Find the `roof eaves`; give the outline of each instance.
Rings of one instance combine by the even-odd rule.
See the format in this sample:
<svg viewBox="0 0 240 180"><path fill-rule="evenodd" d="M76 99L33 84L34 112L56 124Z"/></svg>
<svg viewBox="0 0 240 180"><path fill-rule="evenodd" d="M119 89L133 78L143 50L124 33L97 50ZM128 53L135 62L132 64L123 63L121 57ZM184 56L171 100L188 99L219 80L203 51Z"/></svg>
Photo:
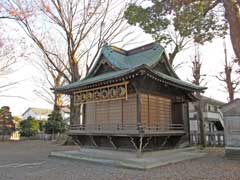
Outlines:
<svg viewBox="0 0 240 180"><path fill-rule="evenodd" d="M172 86L176 87L190 91L202 91L207 88L194 85L181 80L174 77L171 77L165 74L161 73L160 72L151 70L149 66L144 64L131 69L126 69L118 71L106 73L106 74L99 75L99 76L86 79L84 83L84 79L80 81L74 83L55 90L56 92L71 91L75 89L93 84L100 83L108 80L112 80L118 78L120 78L125 75L130 73L135 72L138 70L144 70L156 77L161 79L161 81Z"/></svg>
<svg viewBox="0 0 240 180"><path fill-rule="evenodd" d="M69 91L72 90L82 87L87 86L90 84L100 83L106 81L106 80L110 80L115 78L119 78L127 73L129 73L133 71L134 70L129 69L125 69L125 70L116 71L103 74L96 77L89 78L85 79L79 81L65 86L61 88L55 89L55 92ZM92 79L96 78L95 79L95 80Z"/></svg>
<svg viewBox="0 0 240 180"><path fill-rule="evenodd" d="M169 76L160 72L151 70L152 69L149 69L151 72L160 77L164 79L166 82L168 84L179 88L188 90L193 91L202 91L206 89L207 89L207 87L203 87L192 84L186 82L181 80L174 77Z"/></svg>

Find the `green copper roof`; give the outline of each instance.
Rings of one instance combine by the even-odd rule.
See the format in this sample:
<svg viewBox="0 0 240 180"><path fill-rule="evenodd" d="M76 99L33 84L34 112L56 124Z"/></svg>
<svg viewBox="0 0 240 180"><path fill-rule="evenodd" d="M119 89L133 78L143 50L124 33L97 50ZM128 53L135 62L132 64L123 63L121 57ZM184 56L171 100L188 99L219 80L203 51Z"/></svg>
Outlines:
<svg viewBox="0 0 240 180"><path fill-rule="evenodd" d="M94 77L86 78L83 79L74 83L72 83L61 88L59 89L62 90L67 90L76 88L88 85L95 83L101 82L107 80L115 78L120 77L123 75L125 75L131 71L132 70L126 69L124 70L117 71L105 73Z"/></svg>
<svg viewBox="0 0 240 180"><path fill-rule="evenodd" d="M142 70L148 74L158 79L163 83L176 87L190 91L200 91L206 89L183 81L179 79L169 64L161 64L169 69L171 76L163 73L153 68L155 64L156 64L160 61L162 56L164 52L164 48L159 44L155 43L150 43L152 44L145 45L141 47L128 51L115 47L109 46L103 47L100 55L92 69L88 75L83 79L79 81L65 86L61 88L54 90L61 92L71 91L78 88L86 88L86 86L93 85L95 86L98 83L108 81L107 83L113 82L113 80L121 81L120 77L127 77L133 73L137 73ZM115 70L113 71L101 74L95 76L95 72L99 68L97 68L102 59L103 55L107 61L113 66Z"/></svg>
<svg viewBox="0 0 240 180"><path fill-rule="evenodd" d="M106 73L93 77L86 78L77 82L67 85L59 89L55 89L58 91L66 91L74 89L83 87L89 85L95 84L96 83L103 82L107 80L111 80L113 79L122 77L131 73L133 73L143 70L148 73L155 77L160 79L164 81L164 83L168 84L172 86L191 91L200 91L206 89L203 87L197 86L193 84L191 84L167 75L157 71L152 70L146 65L141 65L137 67L132 69L127 69L111 72Z"/></svg>
<svg viewBox="0 0 240 180"><path fill-rule="evenodd" d="M123 50L115 47L110 46L106 46L102 48L102 50L101 55L103 55L111 65L120 70L127 69L131 69L143 64L145 64L149 66L153 65L159 61L164 51L164 49L160 44L156 43L152 43L147 45L146 45L141 48L137 48L136 49L128 51ZM101 57L100 55L95 64L90 72L86 77L91 76L92 71L96 69L95 68L100 60ZM138 49L138 53L133 51L137 49Z"/></svg>

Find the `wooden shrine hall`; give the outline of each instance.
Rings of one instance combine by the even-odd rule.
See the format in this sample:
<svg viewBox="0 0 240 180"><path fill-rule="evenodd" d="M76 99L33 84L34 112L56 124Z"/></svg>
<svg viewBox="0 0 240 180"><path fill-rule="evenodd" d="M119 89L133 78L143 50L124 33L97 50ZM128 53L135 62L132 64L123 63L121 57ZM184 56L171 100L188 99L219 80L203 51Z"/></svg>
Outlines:
<svg viewBox="0 0 240 180"><path fill-rule="evenodd" d="M177 76L169 63L163 47L159 44L155 43L151 43L128 51L112 46L106 46L102 48L101 53L99 57L90 71L85 78L76 82L55 90L55 93L62 93L70 95L74 97L74 108L80 109L81 114L78 114L78 118L72 119L69 134L81 146L100 148L111 148L119 150L127 150L146 151L177 147L184 143L189 142L188 102L196 100L194 93L198 91L202 91L206 89L183 81Z"/></svg>

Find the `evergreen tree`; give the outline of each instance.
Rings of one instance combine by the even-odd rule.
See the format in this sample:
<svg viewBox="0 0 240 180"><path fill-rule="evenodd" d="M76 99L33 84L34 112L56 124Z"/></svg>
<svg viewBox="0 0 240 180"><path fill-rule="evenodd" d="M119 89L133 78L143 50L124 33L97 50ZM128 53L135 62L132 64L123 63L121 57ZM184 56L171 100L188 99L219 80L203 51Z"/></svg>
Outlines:
<svg viewBox="0 0 240 180"><path fill-rule="evenodd" d="M174 60L174 59L179 52L185 48L185 47L193 42L201 44L212 40L215 36L219 36L223 37L226 33L227 27L226 20L224 16L223 10L221 11L222 7L215 4L210 0L183 1L175 0L149 0L149 6L143 6L140 4L130 4L125 13L125 17L131 25L139 26L145 32L152 35L153 38L165 46L169 46L172 47L172 51L169 55L169 60L172 65ZM215 13L217 9L220 13Z"/></svg>
<svg viewBox="0 0 240 180"><path fill-rule="evenodd" d="M26 136L27 137L36 135L39 131L39 125L38 121L33 118L31 116L27 118L27 119L20 122L20 132L22 136Z"/></svg>
<svg viewBox="0 0 240 180"><path fill-rule="evenodd" d="M48 134L52 134L61 133L65 132L66 128L64 123L63 120L61 113L57 111L53 111L50 115L49 113L47 124L46 122L45 128L45 132Z"/></svg>
<svg viewBox="0 0 240 180"><path fill-rule="evenodd" d="M13 131L15 130L15 126L13 122L13 118L11 112L10 113L10 108L7 106L3 106L0 110L0 135L1 133L4 137L4 135L8 135Z"/></svg>

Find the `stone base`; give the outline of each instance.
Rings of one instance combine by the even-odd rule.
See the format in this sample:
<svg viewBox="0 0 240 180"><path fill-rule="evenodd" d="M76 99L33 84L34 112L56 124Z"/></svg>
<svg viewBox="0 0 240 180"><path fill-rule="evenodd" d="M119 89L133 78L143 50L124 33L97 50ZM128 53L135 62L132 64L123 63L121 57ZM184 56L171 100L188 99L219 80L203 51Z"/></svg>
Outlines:
<svg viewBox="0 0 240 180"><path fill-rule="evenodd" d="M168 150L140 153L142 154L131 152L123 152L107 150L87 149L83 148L79 151L71 151L55 152L51 152L50 157L68 158L69 159L88 161L90 162L108 164L116 166L122 166L120 167L139 169L144 170L165 165L172 163L175 163L183 161L201 157L205 155L205 153L201 153L197 152L194 148L188 148Z"/></svg>
<svg viewBox="0 0 240 180"><path fill-rule="evenodd" d="M240 160L240 147L225 147L225 155L228 159L239 160Z"/></svg>

